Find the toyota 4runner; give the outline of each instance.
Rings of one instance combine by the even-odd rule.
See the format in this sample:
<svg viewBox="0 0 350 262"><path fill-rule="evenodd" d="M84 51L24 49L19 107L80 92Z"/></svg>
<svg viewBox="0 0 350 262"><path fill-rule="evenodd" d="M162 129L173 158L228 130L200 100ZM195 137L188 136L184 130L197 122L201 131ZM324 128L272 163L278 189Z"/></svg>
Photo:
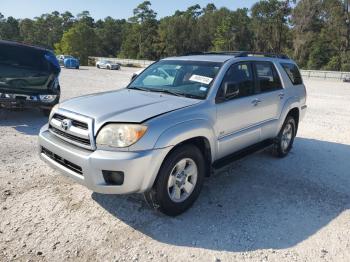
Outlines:
<svg viewBox="0 0 350 262"><path fill-rule="evenodd" d="M297 132L298 126L306 111L306 91L298 68L294 61L283 55L242 52L225 52L221 53L198 53L190 55L163 59L151 65L134 78L125 89L89 95L68 100L54 107L49 118L49 123L42 128L39 135L40 155L51 166L96 192L107 194L143 193L148 204L168 215L174 216L182 213L192 205L200 193L205 177L210 175L212 168L223 163L240 153L259 146L272 145L273 153L279 157L285 157L291 149Z"/></svg>

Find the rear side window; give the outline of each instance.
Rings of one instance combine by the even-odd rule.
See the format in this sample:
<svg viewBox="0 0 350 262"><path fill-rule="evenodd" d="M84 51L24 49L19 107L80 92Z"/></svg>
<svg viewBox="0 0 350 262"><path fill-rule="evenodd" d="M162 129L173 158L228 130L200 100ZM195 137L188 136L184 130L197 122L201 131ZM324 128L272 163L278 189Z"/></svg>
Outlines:
<svg viewBox="0 0 350 262"><path fill-rule="evenodd" d="M298 68L295 64L289 63L281 63L282 66L285 71L293 84L294 85L299 85L303 83L302 78L300 72Z"/></svg>
<svg viewBox="0 0 350 262"><path fill-rule="evenodd" d="M282 88L282 85L279 77L275 68L273 64L269 62L255 62L255 66L256 70L257 80L259 84L260 92L268 92L280 89Z"/></svg>

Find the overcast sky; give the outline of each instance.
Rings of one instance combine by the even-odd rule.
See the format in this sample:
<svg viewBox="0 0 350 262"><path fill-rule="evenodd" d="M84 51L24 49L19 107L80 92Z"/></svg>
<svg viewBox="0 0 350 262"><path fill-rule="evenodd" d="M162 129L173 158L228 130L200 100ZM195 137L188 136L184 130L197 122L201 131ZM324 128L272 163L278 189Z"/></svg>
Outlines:
<svg viewBox="0 0 350 262"><path fill-rule="evenodd" d="M56 10L60 12L69 11L75 15L84 10L88 10L95 19L105 18L105 17L110 16L116 18L129 18L132 14L132 10L140 3L144 0L128 0L124 1L116 0L0 0L0 11L5 17L12 16L16 18L33 18L44 13L49 13ZM158 13L158 17L162 17L173 14L177 10L185 10L189 6L199 3L203 8L207 3L214 2L217 7L222 7L224 6L230 9L234 9L242 7L246 7L250 8L257 0L217 0L213 1L203 0L151 0L152 8Z"/></svg>

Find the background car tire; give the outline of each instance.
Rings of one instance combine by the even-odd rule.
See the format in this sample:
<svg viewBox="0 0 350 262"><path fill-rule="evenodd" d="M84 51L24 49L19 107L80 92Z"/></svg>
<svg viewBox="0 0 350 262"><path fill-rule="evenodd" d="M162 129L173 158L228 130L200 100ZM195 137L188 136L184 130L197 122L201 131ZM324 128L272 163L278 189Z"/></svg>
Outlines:
<svg viewBox="0 0 350 262"><path fill-rule="evenodd" d="M282 158L288 155L293 145L294 139L296 135L296 124L295 119L291 116L287 116L287 117L278 135L274 140L273 149L273 154L274 156ZM284 137L286 129L289 125L291 128L291 135L290 140L287 147L283 145L284 141Z"/></svg>
<svg viewBox="0 0 350 262"><path fill-rule="evenodd" d="M106 69L111 70L111 67L109 66L106 67L108 68Z"/></svg>
<svg viewBox="0 0 350 262"><path fill-rule="evenodd" d="M99 69L100 69L100 66L99 65L95 66Z"/></svg>
<svg viewBox="0 0 350 262"><path fill-rule="evenodd" d="M179 215L184 212L193 205L193 204L198 197L202 187L205 175L205 163L204 158L200 150L196 146L192 145L184 145L177 148L172 152L167 157L164 161L159 171L158 176L154 185L152 189L144 194L145 198L147 202L152 208L157 209L163 213L169 216L175 216ZM174 202L170 197L168 191L168 181L172 171L178 162L183 159L189 159L193 160L196 165L198 173L196 182L192 192L184 201L180 202Z"/></svg>

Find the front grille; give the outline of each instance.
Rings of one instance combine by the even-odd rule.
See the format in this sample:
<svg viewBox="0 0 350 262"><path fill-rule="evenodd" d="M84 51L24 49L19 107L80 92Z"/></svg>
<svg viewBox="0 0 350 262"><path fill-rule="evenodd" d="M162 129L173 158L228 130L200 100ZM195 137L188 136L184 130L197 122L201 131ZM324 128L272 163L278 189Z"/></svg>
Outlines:
<svg viewBox="0 0 350 262"><path fill-rule="evenodd" d="M59 113L55 113L50 120L49 125L49 130L51 133L68 142L86 149L93 150L95 148L93 139L92 128L93 124L92 119L80 115L76 115L68 112L63 114Z"/></svg>
<svg viewBox="0 0 350 262"><path fill-rule="evenodd" d="M41 153L45 155L56 162L70 170L75 172L81 175L83 175L82 168L79 166L63 158L43 147L41 149Z"/></svg>
<svg viewBox="0 0 350 262"><path fill-rule="evenodd" d="M88 130L88 124L80 121L74 120L72 120L72 125L76 127L80 128L84 130ZM67 118L59 114L54 114L53 118L58 120L60 121L62 121Z"/></svg>
<svg viewBox="0 0 350 262"><path fill-rule="evenodd" d="M86 139L78 137L62 131L50 125L49 128L51 131L58 135L66 138L73 141L89 146L91 146L91 143L89 139Z"/></svg>

